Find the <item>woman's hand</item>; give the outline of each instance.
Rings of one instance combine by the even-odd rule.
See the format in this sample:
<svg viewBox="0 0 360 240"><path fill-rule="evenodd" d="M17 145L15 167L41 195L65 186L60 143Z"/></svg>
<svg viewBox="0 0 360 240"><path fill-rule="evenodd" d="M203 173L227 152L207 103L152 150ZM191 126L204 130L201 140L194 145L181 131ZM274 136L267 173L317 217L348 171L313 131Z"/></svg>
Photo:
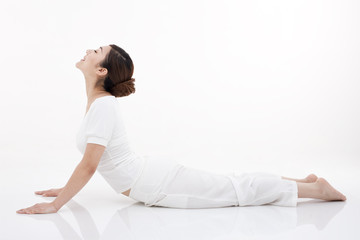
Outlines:
<svg viewBox="0 0 360 240"><path fill-rule="evenodd" d="M45 197L57 197L60 192L61 192L63 188L54 189L56 188L47 190L40 191L36 191L35 194L44 196Z"/></svg>
<svg viewBox="0 0 360 240"><path fill-rule="evenodd" d="M50 203L39 203L27 208L23 209L21 209L17 211L16 212L20 214L40 214L51 213L55 213L59 210L58 209L57 210L55 206L52 202Z"/></svg>

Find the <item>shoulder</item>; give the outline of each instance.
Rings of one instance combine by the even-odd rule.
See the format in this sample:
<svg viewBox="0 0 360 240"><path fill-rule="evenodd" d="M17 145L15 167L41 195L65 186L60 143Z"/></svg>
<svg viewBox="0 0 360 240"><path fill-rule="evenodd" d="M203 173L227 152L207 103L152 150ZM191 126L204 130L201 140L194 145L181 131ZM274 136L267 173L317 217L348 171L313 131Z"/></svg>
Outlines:
<svg viewBox="0 0 360 240"><path fill-rule="evenodd" d="M105 98L100 98L96 99L93 103L93 109L101 110L114 110L116 108L117 104L117 100L115 98L107 97Z"/></svg>
<svg viewBox="0 0 360 240"><path fill-rule="evenodd" d="M116 100L112 99L108 99L102 98L104 99L98 99L92 103L92 105L89 110L87 114L87 119L91 119L104 118L106 115L106 118L115 118L116 116L117 107Z"/></svg>

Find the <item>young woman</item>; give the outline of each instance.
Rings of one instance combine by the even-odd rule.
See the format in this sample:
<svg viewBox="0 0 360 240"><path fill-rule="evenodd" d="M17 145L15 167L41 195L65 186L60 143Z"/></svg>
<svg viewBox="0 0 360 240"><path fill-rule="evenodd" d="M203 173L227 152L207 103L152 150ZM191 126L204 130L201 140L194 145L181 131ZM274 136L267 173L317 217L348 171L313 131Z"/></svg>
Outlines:
<svg viewBox="0 0 360 240"><path fill-rule="evenodd" d="M346 197L334 188L324 179L312 174L303 179L295 179L263 172L245 173L218 174L188 167L178 163L170 158L151 156L140 156L134 152L129 144L119 108L117 106L117 98L126 96L135 92L133 75L134 67L132 60L126 51L115 45L107 45L94 50L87 50L83 59L76 63L76 67L82 71L86 82L87 103L86 112L81 126L77 135L77 146L83 157L65 186L61 188L34 192L39 195L57 198L51 202L41 203L16 211L22 214L49 213L55 213L84 187L96 170L100 173L117 193L121 193L135 200L143 202L147 206L158 206L178 208L204 208L258 205L269 204L281 206L297 206L297 198L314 198L329 201L337 200L345 201Z"/></svg>

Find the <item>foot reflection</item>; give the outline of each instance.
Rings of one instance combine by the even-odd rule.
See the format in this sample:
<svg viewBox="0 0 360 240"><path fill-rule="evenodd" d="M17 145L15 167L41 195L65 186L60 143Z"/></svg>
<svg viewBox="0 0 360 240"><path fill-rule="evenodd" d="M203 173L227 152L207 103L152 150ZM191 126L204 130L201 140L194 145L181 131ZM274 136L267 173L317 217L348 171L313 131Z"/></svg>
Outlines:
<svg viewBox="0 0 360 240"><path fill-rule="evenodd" d="M342 201L334 201L330 202L319 200L311 200L303 202L298 202L297 211L298 218L298 222L297 226L308 224L314 224L318 230L324 230L327 225L345 206L346 202Z"/></svg>

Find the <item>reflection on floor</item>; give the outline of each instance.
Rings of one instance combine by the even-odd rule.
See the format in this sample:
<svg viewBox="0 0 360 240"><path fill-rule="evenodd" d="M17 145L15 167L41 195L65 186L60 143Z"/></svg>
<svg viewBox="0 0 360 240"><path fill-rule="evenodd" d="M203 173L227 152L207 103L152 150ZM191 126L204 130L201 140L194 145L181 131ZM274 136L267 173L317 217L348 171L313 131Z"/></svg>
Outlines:
<svg viewBox="0 0 360 240"><path fill-rule="evenodd" d="M348 196L348 200L344 202L340 201L326 202L321 200L307 199L300 199L297 207L284 207L268 205L258 206L203 209L180 209L160 207L146 207L141 202L136 202L126 207L115 210L110 219L105 219L101 212L101 208L108 208L110 206L98 205L98 209L91 211L77 201L71 199L62 210L55 214L35 215L19 215L14 212L10 218L14 227L2 230L1 236L5 236L9 239L33 238L41 239L38 232L41 228L55 239L163 239L241 239L238 237L247 237L253 239L290 239L333 239L341 237L345 239L360 239L358 228L359 224L360 202ZM21 231L23 225L36 226L37 231ZM15 224L18 231L13 231ZM25 218L30 221L23 222ZM23 229L30 229L28 226ZM98 224L99 220L103 224ZM50 227L48 223L54 226Z"/></svg>

